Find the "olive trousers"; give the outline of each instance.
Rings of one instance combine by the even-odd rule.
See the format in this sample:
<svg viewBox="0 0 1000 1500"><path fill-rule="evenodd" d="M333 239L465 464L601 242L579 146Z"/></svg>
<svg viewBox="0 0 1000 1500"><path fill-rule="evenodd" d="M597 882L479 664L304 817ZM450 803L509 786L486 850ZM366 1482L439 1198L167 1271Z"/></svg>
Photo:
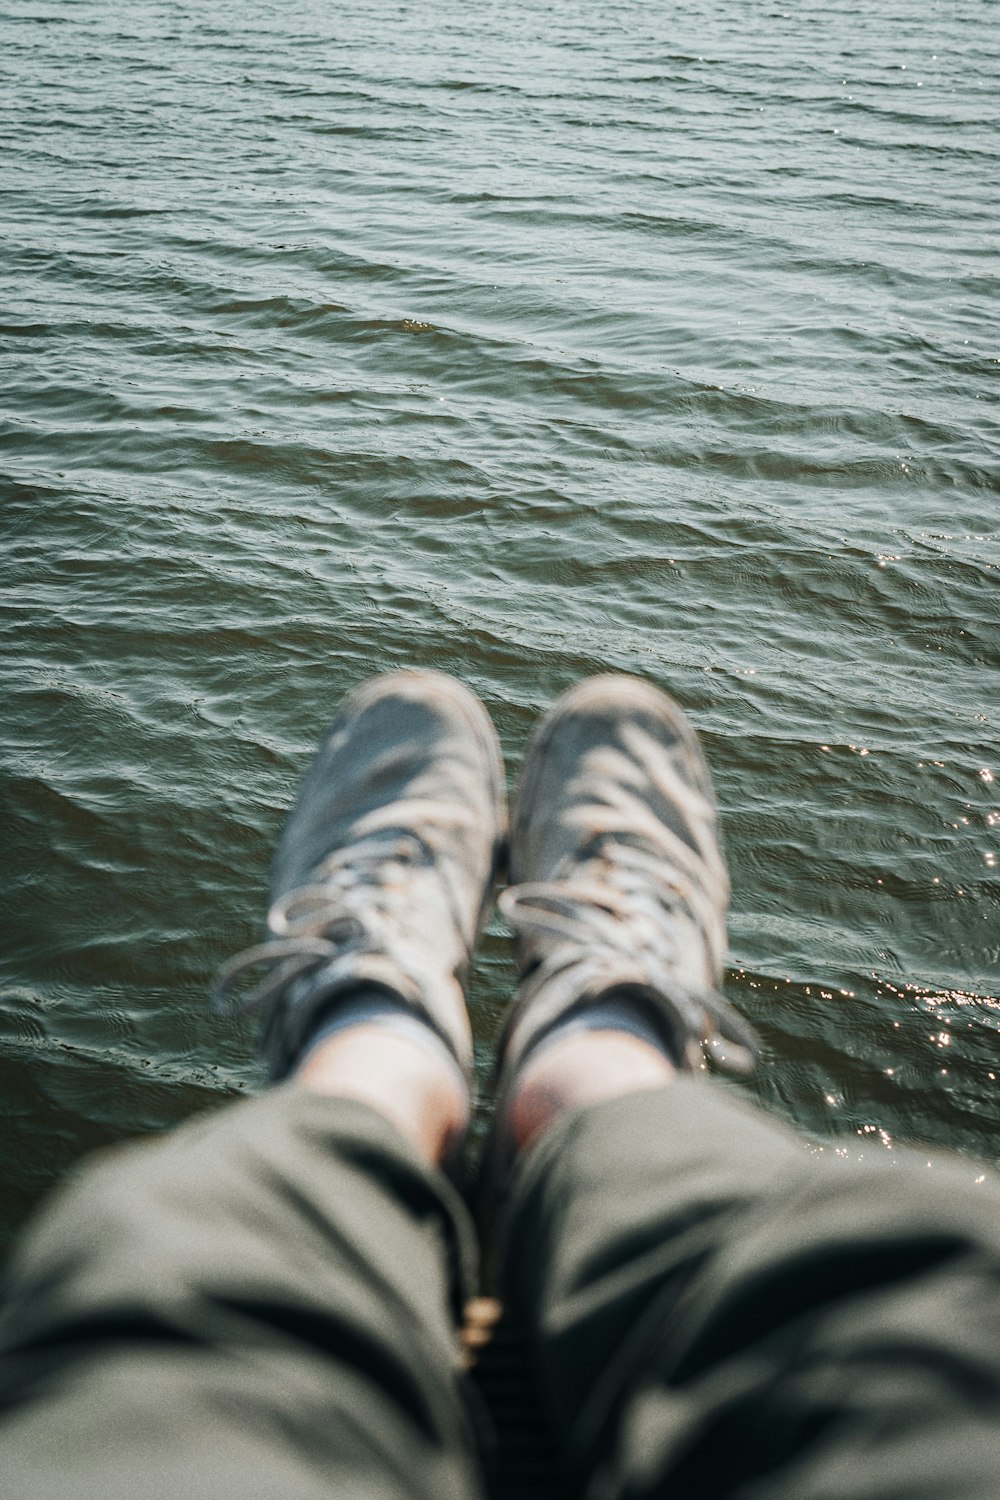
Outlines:
<svg viewBox="0 0 1000 1500"><path fill-rule="evenodd" d="M1000 1186L965 1162L894 1154L872 1166L816 1156L732 1092L696 1077L566 1115L525 1155L510 1184L503 1231L506 1299L524 1328L565 1471L575 1491L598 1500L732 1496L755 1500L932 1500L1000 1494ZM88 1165L36 1221L9 1270L0 1331L0 1472L3 1494L23 1500L330 1500L474 1500L483 1493L479 1441L455 1332L477 1259L466 1206L444 1176L426 1167L387 1121L364 1106L284 1086Z"/></svg>

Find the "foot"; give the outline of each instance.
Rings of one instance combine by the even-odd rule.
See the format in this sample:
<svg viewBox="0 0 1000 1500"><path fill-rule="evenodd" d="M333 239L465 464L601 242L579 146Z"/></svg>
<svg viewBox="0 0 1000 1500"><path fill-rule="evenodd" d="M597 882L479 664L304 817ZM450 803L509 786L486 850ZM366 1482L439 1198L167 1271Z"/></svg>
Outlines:
<svg viewBox="0 0 1000 1500"><path fill-rule="evenodd" d="M678 706L649 683L610 675L589 680L568 692L545 718L526 757L511 832L511 886L499 903L515 933L520 979L518 1000L502 1041L501 1098L516 1141L523 1133L514 1126L524 1117L526 1139L537 1133L537 1111L528 1107L528 1086L549 1099L573 1096L570 1038L589 1026L591 1038L575 1048L598 1091L581 1082L583 1093L601 1097L668 1078L674 1069L699 1067L705 1053L731 1071L748 1072L756 1057L753 1033L719 993L725 950L725 920L729 890L709 772L693 729ZM605 1081L593 1078L598 1039L610 1031L629 1036L628 1059L618 1056ZM551 1048L551 1064L559 1062L560 1090L545 1082L543 1046Z"/></svg>
<svg viewBox="0 0 1000 1500"><path fill-rule="evenodd" d="M473 1051L463 987L475 942L492 900L505 831L502 758L493 725L477 698L454 679L438 673L414 670L372 679L348 697L328 730L285 826L274 861L267 941L227 964L216 979L215 1002L222 1005L246 974L265 966L269 976L238 1003L263 1009L262 1049L272 1081L292 1073L320 1031L361 996L419 1018L469 1078Z"/></svg>

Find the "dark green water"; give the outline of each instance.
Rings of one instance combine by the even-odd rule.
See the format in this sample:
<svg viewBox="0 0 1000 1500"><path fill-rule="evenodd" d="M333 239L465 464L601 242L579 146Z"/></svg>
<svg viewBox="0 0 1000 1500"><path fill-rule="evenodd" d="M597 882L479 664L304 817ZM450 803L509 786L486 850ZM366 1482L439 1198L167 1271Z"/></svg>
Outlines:
<svg viewBox="0 0 1000 1500"><path fill-rule="evenodd" d="M768 1057L751 1090L850 1157L915 1139L1000 1158L1000 836L997 337L1000 69L989 0L761 5L744 0L582 3L240 4L11 0L0 23L0 245L3 940L0 1035L4 1235L84 1149L165 1125L255 1083L250 1026L209 1016L205 983L218 962L257 935L271 846L315 738L342 693L370 672L408 663L454 670L482 694L500 728L512 775L536 716L563 686L603 667L644 673L683 700L703 734L723 807L735 888L729 993L763 1032ZM491 927L472 996L484 1058L512 982L502 931Z"/></svg>

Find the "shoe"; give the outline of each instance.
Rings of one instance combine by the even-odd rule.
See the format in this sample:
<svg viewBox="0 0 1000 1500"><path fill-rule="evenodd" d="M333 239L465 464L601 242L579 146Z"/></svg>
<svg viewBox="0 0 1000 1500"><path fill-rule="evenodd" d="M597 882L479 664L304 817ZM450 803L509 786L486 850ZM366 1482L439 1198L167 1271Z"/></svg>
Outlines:
<svg viewBox="0 0 1000 1500"><path fill-rule="evenodd" d="M753 1032L719 992L725 953L729 880L721 848L710 774L693 728L678 705L647 682L627 677L603 676L586 681L566 693L544 719L527 754L513 815L511 837L511 887L500 897L500 907L515 935L520 980L518 999L501 1042L500 1098L527 1056L562 1022L613 1000L653 1032L678 1067L699 1067L706 1054L724 1070L746 1074L755 1064L757 1049Z"/></svg>
<svg viewBox="0 0 1000 1500"><path fill-rule="evenodd" d="M369 680L346 699L325 736L285 826L273 863L267 941L232 960L218 974L212 998L225 1009L237 983L262 966L271 972L236 1004L264 1009L262 1049L272 1081L287 1077L311 1037L347 997L374 990L411 1009L445 1042L468 1079L472 1069L472 1040L463 987L475 942L492 902L505 842L506 814L502 758L495 730L481 702L457 680L435 671L405 671Z"/></svg>

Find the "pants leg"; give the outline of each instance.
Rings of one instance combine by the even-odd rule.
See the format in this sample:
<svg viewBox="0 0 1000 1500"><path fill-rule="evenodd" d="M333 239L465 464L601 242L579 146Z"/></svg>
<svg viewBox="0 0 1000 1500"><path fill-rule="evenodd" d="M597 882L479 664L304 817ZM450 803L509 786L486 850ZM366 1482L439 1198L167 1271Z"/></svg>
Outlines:
<svg viewBox="0 0 1000 1500"><path fill-rule="evenodd" d="M996 1494L1000 1486L1000 1183L975 1184L972 1164L924 1156L864 1164L819 1158L728 1091L700 1079L681 1079L670 1087L602 1103L559 1121L520 1165L507 1220L507 1294L533 1333L535 1361L565 1457L589 1495L607 1500L737 1496L755 1500L939 1500Z"/></svg>
<svg viewBox="0 0 1000 1500"><path fill-rule="evenodd" d="M48 1500L256 1500L328 1500L332 1495L374 1500L475 1500L479 1485L473 1437L463 1406L455 1326L471 1249L462 1206L444 1178L426 1168L391 1125L365 1106L287 1086L188 1125L166 1138L109 1154L60 1196L29 1235L11 1271L0 1329L0 1470L5 1494Z"/></svg>

